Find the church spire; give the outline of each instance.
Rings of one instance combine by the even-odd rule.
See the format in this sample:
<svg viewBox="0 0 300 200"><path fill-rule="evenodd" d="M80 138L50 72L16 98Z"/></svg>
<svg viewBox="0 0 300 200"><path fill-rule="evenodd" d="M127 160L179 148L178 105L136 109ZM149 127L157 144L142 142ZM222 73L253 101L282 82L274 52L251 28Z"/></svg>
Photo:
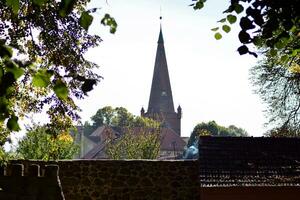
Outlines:
<svg viewBox="0 0 300 200"><path fill-rule="evenodd" d="M158 40L154 70L150 95L148 110L149 113L158 113L162 112L169 113L174 113L174 109L172 93L169 76L167 62L165 52L163 36L162 29L160 25L160 30Z"/></svg>
<svg viewBox="0 0 300 200"><path fill-rule="evenodd" d="M160 16L160 29L159 36L158 43L164 43L162 31L162 25L161 24L162 16Z"/></svg>
<svg viewBox="0 0 300 200"><path fill-rule="evenodd" d="M161 25L160 27L160 31L159 36L158 43L164 43L162 31Z"/></svg>
<svg viewBox="0 0 300 200"><path fill-rule="evenodd" d="M173 130L180 136L181 132L181 107L179 106L176 114L174 107L171 87L166 57L162 30L161 23L160 26L160 30L158 40L154 69L151 88L149 101L148 108L146 114L143 108L140 115L151 118L155 120L159 120L165 128L169 128Z"/></svg>

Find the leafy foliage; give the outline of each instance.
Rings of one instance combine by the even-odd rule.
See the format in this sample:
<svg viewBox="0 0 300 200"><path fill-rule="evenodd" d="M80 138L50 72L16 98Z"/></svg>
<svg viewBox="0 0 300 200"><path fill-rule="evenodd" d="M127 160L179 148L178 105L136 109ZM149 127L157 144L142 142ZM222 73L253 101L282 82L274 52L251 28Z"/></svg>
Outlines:
<svg viewBox="0 0 300 200"><path fill-rule="evenodd" d="M64 132L60 134L56 137L52 134L46 134L47 128L43 126L35 126L27 131L26 135L19 143L18 147L16 151L18 155L23 159L32 159L49 160L68 159L72 159L75 154L78 153L79 147L75 143L69 133Z"/></svg>
<svg viewBox="0 0 300 200"><path fill-rule="evenodd" d="M108 141L107 146L106 153L110 159L155 159L159 156L160 148L160 132L158 126L157 128L151 129L151 131L143 128L137 131L129 128L118 140L112 140Z"/></svg>
<svg viewBox="0 0 300 200"><path fill-rule="evenodd" d="M101 41L101 37L94 35L90 35L87 31L93 20L92 13L98 9L85 10L85 7L89 0L63 0L59 1L53 0L5 0L0 2L0 119L0 125L2 130L6 129L9 131L1 131L1 137L7 137L10 131L15 131L19 130L18 120L29 113L39 112L46 109L51 122L48 126L52 134L57 134L61 131L67 130L72 124L72 120L77 120L79 117L77 112L79 109L74 102L74 98L82 99L88 91L92 90L94 85L102 78L92 71L99 66L89 61L84 58L84 54L91 48L98 46ZM117 25L112 17L105 14L103 19L110 22L105 24L111 27L115 31Z"/></svg>
<svg viewBox="0 0 300 200"><path fill-rule="evenodd" d="M300 131L300 54L298 53L294 54L294 56L290 56L286 55L285 50L273 52L272 50L265 50L264 46L262 46L262 51L265 51L266 56L260 63L251 70L252 83L256 88L256 92L260 95L262 100L268 107L266 111L269 120L268 124L272 130L269 131L268 135L281 136L295 136L300 134L299 129ZM300 46L300 40L295 38L293 45L296 46Z"/></svg>
<svg viewBox="0 0 300 200"><path fill-rule="evenodd" d="M158 157L160 148L160 129L161 125L160 123L149 118L139 117L141 116L135 116L122 107L118 107L114 108L110 106L106 106L98 110L95 115L91 116L92 125L85 121L84 127L84 131L86 135L91 134L96 128L100 126L107 125L113 128L122 134L117 138L109 138L106 142L106 153L110 159L154 159Z"/></svg>
<svg viewBox="0 0 300 200"><path fill-rule="evenodd" d="M121 131L122 128L127 127L132 127L130 128L137 127L150 128L154 127L159 126L159 123L149 118L139 117L140 116L135 116L129 112L126 108L122 107L118 107L114 108L110 106L106 106L97 110L96 114L91 117L92 124L89 124L89 122L85 122L84 129L85 134L89 134L93 132L96 128L103 125L107 125L113 127L118 130Z"/></svg>
<svg viewBox="0 0 300 200"><path fill-rule="evenodd" d="M256 0L231 0L227 9L223 12L226 16L226 17L218 21L222 27L234 24L237 20L236 16L240 14L243 15L240 19L239 24L241 29L238 36L239 40L242 44L238 49L238 52L242 55L247 53L256 56L258 55L254 52L249 50L249 44L252 44L256 46L260 46L262 41L266 43L266 48L276 51L286 50L285 54L288 56L300 51L299 46L294 46L288 49L286 47L291 45L292 38L296 38L293 36L298 36L299 40L300 24L300 0L287 0L283 1L279 0L268 1ZM194 2L190 5L196 10L201 9L206 1L207 0L191 0ZM215 33L215 38L220 39L221 32ZM225 33L229 33L228 28L222 29ZM217 29L212 30L217 32Z"/></svg>
<svg viewBox="0 0 300 200"><path fill-rule="evenodd" d="M199 136L208 136L206 135L215 136L229 136L244 137L248 136L248 134L244 129L236 127L237 126L231 125L228 127L221 126L219 125L214 121L210 121L207 123L203 123L205 122L200 123L195 126L188 142L188 146L190 146L196 143L198 139Z"/></svg>

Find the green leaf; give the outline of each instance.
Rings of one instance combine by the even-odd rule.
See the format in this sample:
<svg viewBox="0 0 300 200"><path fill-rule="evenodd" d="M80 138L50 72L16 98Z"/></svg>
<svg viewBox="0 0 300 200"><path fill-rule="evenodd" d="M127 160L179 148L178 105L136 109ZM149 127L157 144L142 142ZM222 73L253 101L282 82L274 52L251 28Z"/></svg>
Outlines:
<svg viewBox="0 0 300 200"><path fill-rule="evenodd" d="M251 39L250 34L249 36L249 32L248 34L247 32L242 30L242 31L239 32L238 36L241 43L246 44L244 43L249 43Z"/></svg>
<svg viewBox="0 0 300 200"><path fill-rule="evenodd" d="M91 24L93 20L93 16L91 16L88 12L84 11L85 12L82 12L79 23L80 23L81 26L87 31L88 31L88 29Z"/></svg>
<svg viewBox="0 0 300 200"><path fill-rule="evenodd" d="M50 83L50 79L53 74L53 73L45 69L39 69L41 70L37 71L35 75L33 75L32 84L36 87L47 87Z"/></svg>
<svg viewBox="0 0 300 200"><path fill-rule="evenodd" d="M11 58L13 54L13 52L12 48L6 45L1 45L0 48L0 57L7 57Z"/></svg>
<svg viewBox="0 0 300 200"><path fill-rule="evenodd" d="M227 15L227 19L230 24L232 24L236 22L237 21L237 17L233 15L229 14L231 15Z"/></svg>
<svg viewBox="0 0 300 200"><path fill-rule="evenodd" d="M220 27L216 27L211 29L213 31L217 31L219 28Z"/></svg>
<svg viewBox="0 0 300 200"><path fill-rule="evenodd" d="M20 129L18 122L18 117L14 116L12 116L9 120L8 118L7 124L7 128L12 131L19 131Z"/></svg>
<svg viewBox="0 0 300 200"><path fill-rule="evenodd" d="M299 51L300 53L300 49L294 49L291 54L292 57L293 55L293 57L297 55L298 53Z"/></svg>
<svg viewBox="0 0 300 200"><path fill-rule="evenodd" d="M222 28L224 32L229 33L231 29L228 25L223 25Z"/></svg>
<svg viewBox="0 0 300 200"><path fill-rule="evenodd" d="M94 79L86 79L82 85L81 88L84 94L88 94L86 93L90 91L94 88L92 87L98 82Z"/></svg>
<svg viewBox="0 0 300 200"><path fill-rule="evenodd" d="M249 50L247 46L243 45L241 46L237 49L240 55L243 55L249 52Z"/></svg>
<svg viewBox="0 0 300 200"><path fill-rule="evenodd" d="M114 18L109 15L110 14L105 14L101 21L101 25L102 24L105 26L109 26L110 28L110 33L114 33L116 32L117 24Z"/></svg>
<svg viewBox="0 0 300 200"><path fill-rule="evenodd" d="M198 1L195 5L194 7L195 11L197 9L202 9L204 7L204 3L202 1Z"/></svg>
<svg viewBox="0 0 300 200"><path fill-rule="evenodd" d="M36 5L41 6L45 3L46 3L47 0L33 0L33 3Z"/></svg>
<svg viewBox="0 0 300 200"><path fill-rule="evenodd" d="M273 57L277 55L277 51L275 49L271 49L270 51L270 55L273 56Z"/></svg>
<svg viewBox="0 0 300 200"><path fill-rule="evenodd" d="M65 100L67 99L69 92L69 91L65 83L60 80L57 80L53 88L54 91L58 98Z"/></svg>
<svg viewBox="0 0 300 200"><path fill-rule="evenodd" d="M239 4L235 4L234 7L235 12L238 14L241 14L239 13L243 12L244 8L243 6Z"/></svg>
<svg viewBox="0 0 300 200"><path fill-rule="evenodd" d="M24 74L24 69L20 68L16 63L10 60L5 62L7 72L11 72L14 76L15 80L16 80Z"/></svg>
<svg viewBox="0 0 300 200"><path fill-rule="evenodd" d="M6 0L6 2L7 6L11 7L11 8L13 12L13 13L17 15L19 10L20 5L19 4L19 0Z"/></svg>
<svg viewBox="0 0 300 200"><path fill-rule="evenodd" d="M222 23L226 22L226 18L224 18L218 21L218 22Z"/></svg>
<svg viewBox="0 0 300 200"><path fill-rule="evenodd" d="M65 17L72 12L74 6L77 0L61 0L59 7L59 12L60 16Z"/></svg>
<svg viewBox="0 0 300 200"><path fill-rule="evenodd" d="M289 57L288 55L283 55L280 59L280 61L284 63L288 61Z"/></svg>
<svg viewBox="0 0 300 200"><path fill-rule="evenodd" d="M275 45L276 48L281 49L285 47L283 42L281 41L283 40L280 40L276 42Z"/></svg>
<svg viewBox="0 0 300 200"><path fill-rule="evenodd" d="M3 67L1 65L0 70L0 81L2 77L3 77L4 73Z"/></svg>
<svg viewBox="0 0 300 200"><path fill-rule="evenodd" d="M220 40L222 37L222 35L221 34L217 32L217 34L216 32L214 36L216 40Z"/></svg>

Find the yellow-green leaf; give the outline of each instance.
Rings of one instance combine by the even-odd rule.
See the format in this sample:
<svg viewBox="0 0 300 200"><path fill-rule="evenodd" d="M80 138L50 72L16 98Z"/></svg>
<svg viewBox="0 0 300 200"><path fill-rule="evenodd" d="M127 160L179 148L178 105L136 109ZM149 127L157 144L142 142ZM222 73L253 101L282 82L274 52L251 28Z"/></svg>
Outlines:
<svg viewBox="0 0 300 200"><path fill-rule="evenodd" d="M19 4L19 0L6 0L6 2L7 6L11 7L11 8L13 12L13 13L17 15L19 10L20 5Z"/></svg>
<svg viewBox="0 0 300 200"><path fill-rule="evenodd" d="M109 15L110 14L105 14L101 21L101 25L102 24L105 26L109 26L110 28L110 33L114 33L116 32L117 24L114 18Z"/></svg>
<svg viewBox="0 0 300 200"><path fill-rule="evenodd" d="M66 100L68 96L69 92L68 88L65 83L60 80L56 81L56 82L53 88L53 89L58 98L63 99L61 100Z"/></svg>
<svg viewBox="0 0 300 200"><path fill-rule="evenodd" d="M227 19L230 24L232 24L236 22L237 18L236 16L230 14L230 15L227 16Z"/></svg>
<svg viewBox="0 0 300 200"><path fill-rule="evenodd" d="M235 4L234 7L235 12L238 14L241 14L239 13L243 12L244 8L243 6L239 4Z"/></svg>
<svg viewBox="0 0 300 200"><path fill-rule="evenodd" d="M93 16L91 16L88 12L84 11L86 12L82 12L80 19L80 22L79 22L82 27L87 31L88 31L88 29L91 24L93 20Z"/></svg>
<svg viewBox="0 0 300 200"><path fill-rule="evenodd" d="M218 22L222 23L226 22L226 18L224 18L218 21Z"/></svg>
<svg viewBox="0 0 300 200"><path fill-rule="evenodd" d="M14 116L12 116L9 120L8 118L7 124L7 128L10 130L15 131L19 131L20 129L18 122L18 117Z"/></svg>
<svg viewBox="0 0 300 200"><path fill-rule="evenodd" d="M50 79L53 74L54 73L50 73L52 72L45 70L47 69L42 69L38 71L37 70L36 74L33 75L32 84L36 87L47 87L50 83Z"/></svg>
<svg viewBox="0 0 300 200"><path fill-rule="evenodd" d="M219 33L215 33L214 37L215 37L216 40L220 40L222 37L223 36Z"/></svg>
<svg viewBox="0 0 300 200"><path fill-rule="evenodd" d="M48 0L33 0L33 3L39 6L41 6Z"/></svg>
<svg viewBox="0 0 300 200"><path fill-rule="evenodd" d="M228 25L223 25L222 28L223 31L227 33L229 33L231 29Z"/></svg>
<svg viewBox="0 0 300 200"><path fill-rule="evenodd" d="M10 61L5 62L7 72L11 72L14 76L15 80L16 80L24 74L24 69L20 68L15 62L8 60Z"/></svg>

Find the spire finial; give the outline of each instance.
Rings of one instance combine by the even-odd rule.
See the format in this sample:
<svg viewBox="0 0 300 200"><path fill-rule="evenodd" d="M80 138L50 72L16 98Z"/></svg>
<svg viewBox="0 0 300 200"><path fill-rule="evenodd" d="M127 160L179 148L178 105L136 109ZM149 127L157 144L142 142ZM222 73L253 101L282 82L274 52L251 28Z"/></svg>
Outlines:
<svg viewBox="0 0 300 200"><path fill-rule="evenodd" d="M162 28L162 20L161 9L161 5L160 7L160 18L159 16L160 22L160 31L159 36L158 43L163 43L164 41L163 42Z"/></svg>

